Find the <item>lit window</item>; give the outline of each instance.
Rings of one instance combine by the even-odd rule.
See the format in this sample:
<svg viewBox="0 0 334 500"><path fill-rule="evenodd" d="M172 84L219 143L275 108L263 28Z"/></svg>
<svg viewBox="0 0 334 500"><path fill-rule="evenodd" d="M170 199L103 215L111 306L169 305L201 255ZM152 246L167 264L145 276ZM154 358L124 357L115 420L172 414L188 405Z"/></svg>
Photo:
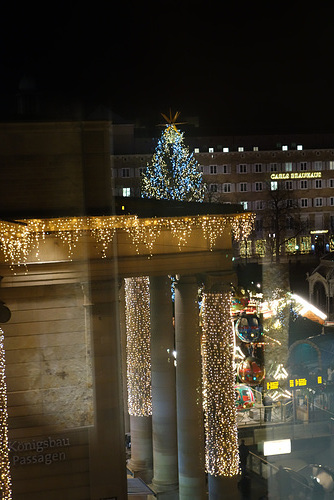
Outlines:
<svg viewBox="0 0 334 500"><path fill-rule="evenodd" d="M315 207L322 207L323 205L323 199L321 198L315 198Z"/></svg>
<svg viewBox="0 0 334 500"><path fill-rule="evenodd" d="M287 145L283 145L282 147L282 151L287 151L288 150L288 146Z"/></svg>
<svg viewBox="0 0 334 500"><path fill-rule="evenodd" d="M306 180L301 180L300 183L300 188L303 189L307 189L308 187L308 181Z"/></svg>
<svg viewBox="0 0 334 500"><path fill-rule="evenodd" d="M239 167L239 173L247 173L247 165L245 164L241 164L237 167Z"/></svg>
<svg viewBox="0 0 334 500"><path fill-rule="evenodd" d="M308 205L308 199L304 198L303 197L300 201L301 205L302 208L306 208Z"/></svg>
<svg viewBox="0 0 334 500"><path fill-rule="evenodd" d="M256 182L255 185L255 190L258 191L262 191L262 182Z"/></svg>
<svg viewBox="0 0 334 500"><path fill-rule="evenodd" d="M247 190L247 183L240 183L240 192L246 192Z"/></svg>
<svg viewBox="0 0 334 500"><path fill-rule="evenodd" d="M270 186L271 191L273 191L278 189L278 185L277 181L271 181Z"/></svg>
<svg viewBox="0 0 334 500"><path fill-rule="evenodd" d="M329 161L329 168L330 170L334 170L334 161Z"/></svg>
<svg viewBox="0 0 334 500"><path fill-rule="evenodd" d="M244 151L244 147L238 147L238 152L243 152Z"/></svg>
<svg viewBox="0 0 334 500"><path fill-rule="evenodd" d="M223 150L223 152L229 152L229 148L228 147L224 147Z"/></svg>
<svg viewBox="0 0 334 500"><path fill-rule="evenodd" d="M303 150L303 146L301 145L297 145L297 150Z"/></svg>
<svg viewBox="0 0 334 500"><path fill-rule="evenodd" d="M209 149L209 153L213 153L214 152L214 148L210 147Z"/></svg>
<svg viewBox="0 0 334 500"><path fill-rule="evenodd" d="M289 163L285 163L285 171L287 172L291 172L292 170L292 163L288 162Z"/></svg>
<svg viewBox="0 0 334 500"><path fill-rule="evenodd" d="M247 210L248 208L248 202L246 201L241 201L241 205L243 206L244 210Z"/></svg>
<svg viewBox="0 0 334 500"><path fill-rule="evenodd" d="M122 190L123 197L130 197L131 195L131 189L128 187L124 188L124 186Z"/></svg>
<svg viewBox="0 0 334 500"><path fill-rule="evenodd" d="M223 186L223 192L226 193L231 192L231 183L224 183Z"/></svg>
<svg viewBox="0 0 334 500"><path fill-rule="evenodd" d="M194 148L194 153L199 153L200 152L199 148L195 147L197 148Z"/></svg>
<svg viewBox="0 0 334 500"><path fill-rule="evenodd" d="M322 183L321 179L316 179L315 182L315 188L319 189L320 188L322 187Z"/></svg>
<svg viewBox="0 0 334 500"><path fill-rule="evenodd" d="M253 151L258 151L258 147L256 146L254 146L253 149Z"/></svg>
<svg viewBox="0 0 334 500"><path fill-rule="evenodd" d="M217 165L210 165L210 174L216 174L217 172Z"/></svg>

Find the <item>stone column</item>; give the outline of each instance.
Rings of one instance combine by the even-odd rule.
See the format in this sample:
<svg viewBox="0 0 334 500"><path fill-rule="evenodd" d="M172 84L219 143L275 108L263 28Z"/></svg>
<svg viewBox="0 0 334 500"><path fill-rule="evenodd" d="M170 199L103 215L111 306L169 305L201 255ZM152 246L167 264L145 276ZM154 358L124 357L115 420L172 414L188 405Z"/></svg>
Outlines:
<svg viewBox="0 0 334 500"><path fill-rule="evenodd" d="M150 277L151 340L152 386L152 420L153 442L153 475L152 488L157 494L157 498L172 499L178 500L177 432L176 419L176 401L175 370L173 352L175 348L174 343L173 311L171 293L171 281L166 275L157 277Z"/></svg>
<svg viewBox="0 0 334 500"><path fill-rule="evenodd" d="M139 477L146 482L151 481L152 477L152 416L136 416L130 415L131 443L131 458L128 463L128 469L132 472L134 477Z"/></svg>
<svg viewBox="0 0 334 500"><path fill-rule="evenodd" d="M175 329L177 360L176 378L177 392L178 455L179 469L179 500L198 500L206 498L205 472L204 465L204 437L201 376L200 332L199 323L198 294L198 287L195 277L181 277L176 286L175 297Z"/></svg>
<svg viewBox="0 0 334 500"><path fill-rule="evenodd" d="M86 306L92 335L93 379L95 406L94 404L94 423L90 431L90 500L99 500L103 498L127 498L127 489L125 459L125 449L121 369L120 340L118 318L118 282L110 281L91 283L90 305Z"/></svg>

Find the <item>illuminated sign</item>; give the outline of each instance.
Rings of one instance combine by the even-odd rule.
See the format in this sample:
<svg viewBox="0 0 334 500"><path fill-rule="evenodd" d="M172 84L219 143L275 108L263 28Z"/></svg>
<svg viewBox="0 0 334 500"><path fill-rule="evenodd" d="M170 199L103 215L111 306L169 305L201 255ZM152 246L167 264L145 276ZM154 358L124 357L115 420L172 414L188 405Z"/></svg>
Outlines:
<svg viewBox="0 0 334 500"><path fill-rule="evenodd" d="M291 440L289 439L283 439L285 440L265 441L263 444L263 452L265 456L272 455L284 454L291 453Z"/></svg>
<svg viewBox="0 0 334 500"><path fill-rule="evenodd" d="M289 386L292 387L304 387L308 385L308 383L307 379L303 378L300 378L296 379L290 379L289 382ZM322 376L318 376L316 380L317 384L322 384L323 382ZM314 383L314 378L313 380L313 385Z"/></svg>
<svg viewBox="0 0 334 500"><path fill-rule="evenodd" d="M273 381L275 382L267 382L267 390L274 390L279 388L279 382L277 381Z"/></svg>
<svg viewBox="0 0 334 500"><path fill-rule="evenodd" d="M321 178L322 176L322 172L288 172L284 173L274 173L270 175L271 180L279 180L298 179L306 179Z"/></svg>

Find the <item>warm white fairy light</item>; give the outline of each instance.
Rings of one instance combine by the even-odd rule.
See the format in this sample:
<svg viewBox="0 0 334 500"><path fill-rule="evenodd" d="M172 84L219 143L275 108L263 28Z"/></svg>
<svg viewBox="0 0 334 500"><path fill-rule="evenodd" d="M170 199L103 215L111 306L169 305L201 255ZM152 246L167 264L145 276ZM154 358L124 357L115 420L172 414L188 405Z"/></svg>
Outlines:
<svg viewBox="0 0 334 500"><path fill-rule="evenodd" d="M0 446L1 450L0 457L0 490L2 494L1 499L8 500L12 498L11 485L10 465L9 458L8 433L7 395L7 391L5 379L5 360L4 337L3 332L0 328Z"/></svg>
<svg viewBox="0 0 334 500"><path fill-rule="evenodd" d="M181 217L145 218L139 218L135 215L125 216L78 217L50 219L30 219L18 221L14 223L0 221L0 249L4 255L4 260L12 266L26 263L28 257L35 249L35 257L38 257L40 243L46 239L47 235L52 234L59 238L67 249L68 258L72 259L80 239L85 236L91 236L97 244L102 246L101 257L106 257L116 232L116 231L125 232L138 253L154 254L154 247L162 231L169 231L176 240L180 250L188 244L189 237L194 229L201 231L203 238L208 241L209 249L213 250L218 238L223 235L225 231L231 230L236 240L246 238L253 229L254 217L251 213L232 215L201 215Z"/></svg>
<svg viewBox="0 0 334 500"><path fill-rule="evenodd" d="M149 277L133 277L125 279L126 330L127 346L126 350L127 354L127 376L128 398L128 410L130 415L137 416L148 416L152 414L151 386L151 363L150 342L151 338L150 329L150 312Z"/></svg>
<svg viewBox="0 0 334 500"><path fill-rule="evenodd" d="M229 293L204 293L202 308L202 354L204 415L206 436L206 469L209 474L215 476L233 476L238 474L239 466L237 419L235 401L233 359L234 351L233 330L231 316L231 298Z"/></svg>

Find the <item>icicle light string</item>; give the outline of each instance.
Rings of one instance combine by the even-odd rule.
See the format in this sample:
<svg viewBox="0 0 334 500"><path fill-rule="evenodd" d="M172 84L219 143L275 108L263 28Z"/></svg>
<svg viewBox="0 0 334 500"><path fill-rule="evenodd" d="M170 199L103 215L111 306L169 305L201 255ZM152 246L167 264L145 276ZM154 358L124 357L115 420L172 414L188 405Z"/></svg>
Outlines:
<svg viewBox="0 0 334 500"><path fill-rule="evenodd" d="M209 474L215 476L234 476L238 474L239 466L238 437L235 401L233 359L233 330L231 318L231 298L229 293L204 293L202 308L202 359L203 381L203 401L206 441L206 469Z"/></svg>
<svg viewBox="0 0 334 500"><path fill-rule="evenodd" d="M97 246L102 245L102 258L107 257L107 252L113 240L116 231L124 231L129 237L137 252L143 247L151 256L154 252L154 247L162 231L171 231L172 235L176 240L180 250L187 245L190 235L194 229L201 230L204 239L208 241L210 250L214 248L218 237L220 236L230 227L234 238L238 241L247 238L253 229L254 221L254 213L244 213L235 215L215 215L140 219L136 216L84 217L49 219L42 220L38 219L24 220L13 223L0 221L0 249L4 256L5 262L10 264L11 266L25 264L30 253L35 250L37 258L38 256L40 243L45 240L48 234L53 234L60 239L67 248L68 259L72 259L77 245L81 237L88 235L95 239Z"/></svg>

